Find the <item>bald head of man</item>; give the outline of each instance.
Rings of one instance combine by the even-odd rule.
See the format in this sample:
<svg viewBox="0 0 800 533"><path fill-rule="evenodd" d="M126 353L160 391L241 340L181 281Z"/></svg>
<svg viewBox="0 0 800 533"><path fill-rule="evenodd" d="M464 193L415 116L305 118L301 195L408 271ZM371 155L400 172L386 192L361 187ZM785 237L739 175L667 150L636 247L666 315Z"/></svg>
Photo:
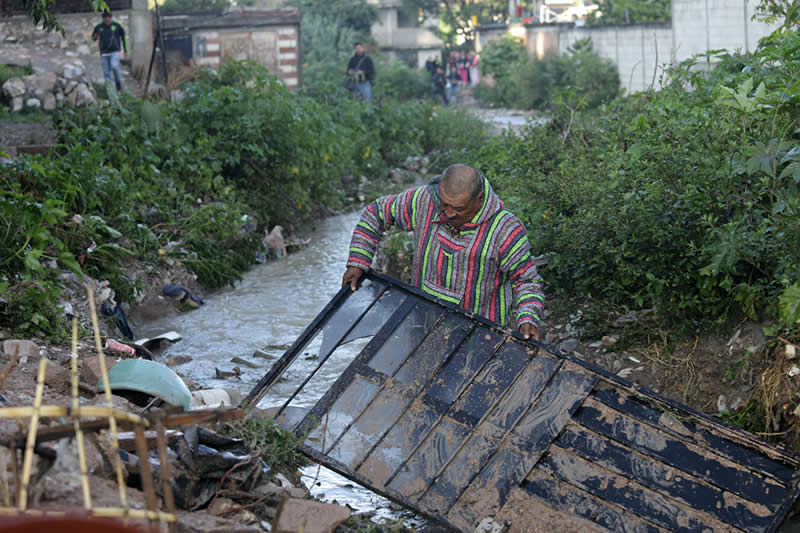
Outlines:
<svg viewBox="0 0 800 533"><path fill-rule="evenodd" d="M456 164L447 168L442 175L439 187L440 209L444 219L450 224L457 228L472 220L482 207L484 201L483 178L475 168L465 164Z"/></svg>

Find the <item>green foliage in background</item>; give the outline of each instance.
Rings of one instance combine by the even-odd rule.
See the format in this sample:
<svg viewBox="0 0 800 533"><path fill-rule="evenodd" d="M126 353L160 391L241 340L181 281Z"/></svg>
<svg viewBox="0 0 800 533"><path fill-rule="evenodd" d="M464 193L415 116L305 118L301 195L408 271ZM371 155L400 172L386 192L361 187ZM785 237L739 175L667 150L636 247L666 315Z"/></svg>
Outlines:
<svg viewBox="0 0 800 533"><path fill-rule="evenodd" d="M648 23L667 22L671 21L671 0L596 0L599 9L591 13L587 19L587 25L635 24Z"/></svg>
<svg viewBox="0 0 800 533"><path fill-rule="evenodd" d="M654 307L667 322L689 324L740 317L778 319L781 326L796 326L800 243L800 95L800 34L787 30L762 41L756 54L713 54L711 73L696 67L706 63L706 57L693 58L669 71L665 89L623 97L592 113L575 112L575 107L565 100L553 107L552 121L545 126L530 126L522 133L493 139L464 159L482 168L514 212L525 220L535 253L550 256L543 273L549 290L592 297L609 304L633 308Z"/></svg>
<svg viewBox="0 0 800 533"><path fill-rule="evenodd" d="M547 56L542 59L528 58L522 43L509 35L488 45L482 55L479 64L482 73L491 75L496 82L494 86L477 86L475 95L487 105L527 109L552 109L559 101L573 100L583 108L594 108L611 101L620 93L620 81L616 67L612 61L600 57L595 51L590 39L575 41L562 56Z"/></svg>
<svg viewBox="0 0 800 533"><path fill-rule="evenodd" d="M205 286L216 287L234 283L254 262L266 227L280 224L291 233L301 229L322 207L335 210L351 206L362 178L385 182L390 169L402 163L408 156L466 148L485 139L486 131L479 119L451 110L440 110L428 102L389 103L379 106L356 102L341 89L313 94L291 92L263 68L248 62L232 62L183 86L184 100L174 103L144 101L120 94L119 106L60 110L56 122L62 138L55 157L23 156L0 165L0 231L0 295L7 300L33 302L37 309L57 304L60 272L68 270L110 282L120 301L131 301L141 281L131 278L124 267L135 259L157 268L165 262L185 264ZM8 329L27 332L30 327L52 337L57 328L49 314L40 312L33 323L17 306ZM245 229L242 216L257 222L256 232Z"/></svg>

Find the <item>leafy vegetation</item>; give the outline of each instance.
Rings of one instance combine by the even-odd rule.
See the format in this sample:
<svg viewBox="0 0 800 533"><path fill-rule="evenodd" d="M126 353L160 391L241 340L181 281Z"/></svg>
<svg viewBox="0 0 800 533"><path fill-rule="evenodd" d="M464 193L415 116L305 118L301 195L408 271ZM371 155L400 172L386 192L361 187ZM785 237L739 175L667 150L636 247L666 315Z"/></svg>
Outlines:
<svg viewBox="0 0 800 533"><path fill-rule="evenodd" d="M300 452L297 447L297 439L289 432L279 427L272 419L257 415L253 415L229 425L227 433L230 437L243 439L251 450L259 454L266 464L273 469L293 473L299 468L308 464L308 460Z"/></svg>
<svg viewBox="0 0 800 533"><path fill-rule="evenodd" d="M391 103L378 107L355 102L342 90L317 95L293 94L263 68L245 62L228 64L217 73L210 72L184 87L185 97L180 103L142 101L122 94L119 106L62 110L56 120L62 141L56 158L24 156L0 166L0 186L7 193L0 198L0 293L7 299L23 283L40 292L52 308L58 301L59 273L64 269L110 281L120 301L131 301L143 282L125 271L125 265L134 259L157 267L165 263L180 263L198 275L199 282L212 287L234 283L254 262L265 228L279 224L292 231L313 215L319 206L340 210L354 200L361 178L384 180L391 168L402 163L406 157L444 150L463 150L481 143L487 133L478 119L457 111L439 110L428 102ZM45 335L52 336L56 329L55 316L44 314L34 325ZM13 313L10 329L34 329L24 313ZM257 231L247 231L242 221L244 215L257 222Z"/></svg>
<svg viewBox="0 0 800 533"><path fill-rule="evenodd" d="M587 25L633 24L663 22L671 21L671 0L596 0L599 9L591 13L587 19Z"/></svg>
<svg viewBox="0 0 800 533"><path fill-rule="evenodd" d="M580 40L569 47L566 53L560 56L548 56L542 59L528 58L521 41L507 36L486 46L479 63L482 73L491 75L497 83L493 86L480 86L476 88L476 97L490 105L527 109L548 109L562 101L571 101L575 107L594 108L611 101L619 94L620 82L616 67L610 60L602 58L595 52L590 39Z"/></svg>
<svg viewBox="0 0 800 533"><path fill-rule="evenodd" d="M468 157L468 161L483 168L516 214L526 222L535 252L551 256L543 271L550 290L582 295L627 308L653 307L672 325L721 322L734 317L770 317L786 327L795 326L798 315L796 302L800 251L800 133L796 119L800 110L800 63L796 60L800 37L795 31L781 31L764 40L755 54L711 53L710 60L716 67L709 72L695 67L707 57L694 58L669 70L665 88L617 99L595 113L578 113L568 100L554 101L552 122L545 127L529 126L521 136L510 135L494 139Z"/></svg>

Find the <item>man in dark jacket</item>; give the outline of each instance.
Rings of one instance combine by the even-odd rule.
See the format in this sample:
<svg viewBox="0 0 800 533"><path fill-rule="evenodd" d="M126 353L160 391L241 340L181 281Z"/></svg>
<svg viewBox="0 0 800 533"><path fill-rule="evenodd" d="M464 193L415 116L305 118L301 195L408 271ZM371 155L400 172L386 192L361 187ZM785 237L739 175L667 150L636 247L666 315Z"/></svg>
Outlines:
<svg viewBox="0 0 800 533"><path fill-rule="evenodd" d="M106 81L111 80L112 72L117 90L121 90L120 53L127 55L128 48L125 33L121 25L112 21L112 16L109 10L104 10L102 16L103 22L95 27L92 36L93 40L98 41L104 75Z"/></svg>
<svg viewBox="0 0 800 533"><path fill-rule="evenodd" d="M446 92L446 78L443 72L442 67L437 65L436 70L432 78L432 83L433 87L434 97L438 96L442 98L444 105L448 105L449 103Z"/></svg>
<svg viewBox="0 0 800 533"><path fill-rule="evenodd" d="M355 53L350 59L347 68L347 74L353 83L351 84L354 94L367 101L371 101L371 86L374 81L375 73L375 68L372 60L365 52L361 42L355 43Z"/></svg>

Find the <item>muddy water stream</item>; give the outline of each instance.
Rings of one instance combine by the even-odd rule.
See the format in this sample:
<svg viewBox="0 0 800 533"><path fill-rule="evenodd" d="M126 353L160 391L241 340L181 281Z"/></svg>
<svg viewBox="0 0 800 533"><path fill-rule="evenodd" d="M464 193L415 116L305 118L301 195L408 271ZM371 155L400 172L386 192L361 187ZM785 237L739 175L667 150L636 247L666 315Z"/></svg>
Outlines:
<svg viewBox="0 0 800 533"><path fill-rule="evenodd" d="M190 377L204 388L238 388L245 396L288 347L302 332L339 289L345 265L351 232L358 218L357 213L333 217L320 221L309 246L282 260L273 260L251 269L235 287L221 290L207 296L205 305L191 312L167 317L145 324L137 324L136 333L139 338L152 336L172 330L181 334L183 339L167 348L161 355L162 362L175 355L189 355L193 360L175 368L179 373ZM398 512L391 509L388 501L328 470L315 465L304 469L302 477L314 495L326 501L334 500L360 511L375 511L378 517L399 518ZM308 407L332 384L350 360L345 353L341 363L322 367L320 379L315 379L309 385L311 395L307 398L299 397L293 405ZM280 405L287 394L298 386L303 374L292 372L294 365L287 374L288 380L275 386L258 406L265 407ZM216 379L216 370L229 371L235 366L241 369L241 378ZM235 356L251 362L256 369L232 361ZM408 525L420 525L417 520L403 513ZM255 350L262 350L268 357L254 357Z"/></svg>

